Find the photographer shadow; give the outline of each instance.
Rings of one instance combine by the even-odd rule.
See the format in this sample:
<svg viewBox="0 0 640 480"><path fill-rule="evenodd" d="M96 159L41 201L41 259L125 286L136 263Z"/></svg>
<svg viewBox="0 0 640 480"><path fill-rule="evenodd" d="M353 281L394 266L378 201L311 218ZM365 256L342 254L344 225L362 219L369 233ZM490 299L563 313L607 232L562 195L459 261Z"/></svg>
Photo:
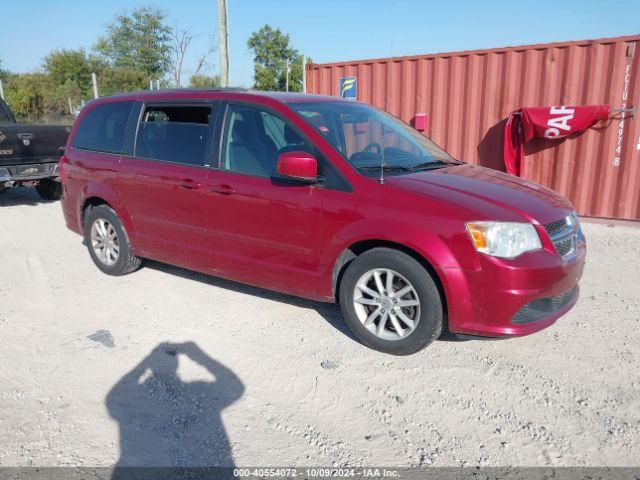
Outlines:
<svg viewBox="0 0 640 480"><path fill-rule="evenodd" d="M244 385L233 372L208 356L193 342L181 344L161 343L144 359L112 388L105 401L109 414L119 423L120 443L120 457L111 479L130 479L140 467L167 468L196 468L216 466L233 467L233 459L229 440L221 419L221 411L243 396ZM215 377L215 381L201 381L185 382L177 376L178 358L182 354L203 367Z"/></svg>

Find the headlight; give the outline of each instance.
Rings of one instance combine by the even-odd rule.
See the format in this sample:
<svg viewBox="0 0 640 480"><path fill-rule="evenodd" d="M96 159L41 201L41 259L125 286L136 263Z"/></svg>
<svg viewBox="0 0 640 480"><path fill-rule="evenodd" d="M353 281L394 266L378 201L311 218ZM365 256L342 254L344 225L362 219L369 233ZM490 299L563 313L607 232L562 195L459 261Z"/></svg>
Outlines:
<svg viewBox="0 0 640 480"><path fill-rule="evenodd" d="M538 250L542 247L539 236L533 225L528 223L506 222L493 222L484 221L480 222L470 222L466 224L470 236L477 251L493 256L503 258L514 258L528 251Z"/></svg>

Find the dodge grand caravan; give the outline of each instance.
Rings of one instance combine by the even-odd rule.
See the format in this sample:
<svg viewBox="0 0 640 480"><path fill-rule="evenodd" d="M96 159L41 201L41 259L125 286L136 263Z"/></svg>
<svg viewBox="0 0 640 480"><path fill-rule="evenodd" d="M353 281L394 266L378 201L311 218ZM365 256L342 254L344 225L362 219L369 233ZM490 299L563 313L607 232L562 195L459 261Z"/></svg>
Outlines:
<svg viewBox="0 0 640 480"><path fill-rule="evenodd" d="M73 127L61 165L64 215L69 228L84 236L91 258L102 272L119 276L136 270L145 258L319 301L339 302L346 323L363 345L392 354L410 354L426 346L446 329L453 333L490 337L525 335L546 328L575 305L587 247L574 208L565 198L541 186L502 173L457 161L420 133L386 113L361 103L322 96L218 90L133 93L96 100L86 106Z"/></svg>

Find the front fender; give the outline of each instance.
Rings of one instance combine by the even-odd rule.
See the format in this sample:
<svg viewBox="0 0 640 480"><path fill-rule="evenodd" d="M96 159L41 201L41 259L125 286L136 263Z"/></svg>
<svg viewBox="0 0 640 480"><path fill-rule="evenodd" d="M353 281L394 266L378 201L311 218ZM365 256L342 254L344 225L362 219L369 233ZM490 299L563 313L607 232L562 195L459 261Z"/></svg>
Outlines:
<svg viewBox="0 0 640 480"><path fill-rule="evenodd" d="M442 270L447 269L476 268L477 258L476 254L459 256L453 252L464 252L473 250L465 231L450 235L445 235L401 221L386 221L382 229L380 222L368 219L362 219L347 225L341 230L335 233L328 245L321 253L319 264L319 272L318 295L323 298L333 298L334 294L333 289L334 267L342 254L351 246L362 241L378 241L395 243L412 250L425 259L434 269L444 285ZM443 218L441 226L443 231L456 231L445 224L449 221Z"/></svg>

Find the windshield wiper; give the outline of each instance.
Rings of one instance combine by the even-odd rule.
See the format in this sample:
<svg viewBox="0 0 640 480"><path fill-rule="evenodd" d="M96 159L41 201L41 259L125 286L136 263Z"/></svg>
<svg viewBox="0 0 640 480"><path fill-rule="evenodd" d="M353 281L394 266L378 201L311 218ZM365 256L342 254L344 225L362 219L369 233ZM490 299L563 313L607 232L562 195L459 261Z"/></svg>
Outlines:
<svg viewBox="0 0 640 480"><path fill-rule="evenodd" d="M432 169L443 168L449 165L458 165L462 164L461 162L444 160L437 159L426 162L419 163L406 168L410 171L428 170Z"/></svg>
<svg viewBox="0 0 640 480"><path fill-rule="evenodd" d="M383 165L382 168L385 171L413 171L412 167L408 167L393 165ZM355 167L358 169L356 170L367 171L380 171L382 166L376 165L368 165L366 166Z"/></svg>

